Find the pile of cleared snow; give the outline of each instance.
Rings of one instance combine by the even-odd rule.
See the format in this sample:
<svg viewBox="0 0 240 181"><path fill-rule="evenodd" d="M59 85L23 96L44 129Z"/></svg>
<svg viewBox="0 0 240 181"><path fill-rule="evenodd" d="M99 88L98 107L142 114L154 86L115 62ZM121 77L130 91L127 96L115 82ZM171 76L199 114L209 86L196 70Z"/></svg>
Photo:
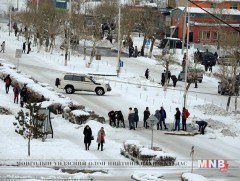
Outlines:
<svg viewBox="0 0 240 181"><path fill-rule="evenodd" d="M135 172L132 176L133 179L140 181L152 181L150 180L159 181L166 181L160 178L161 176L162 178L162 174L154 174L138 172L136 174Z"/></svg>
<svg viewBox="0 0 240 181"><path fill-rule="evenodd" d="M210 104L206 104L202 105L198 105L193 107L198 110L203 112L203 114L213 115L224 116L230 116L231 114L222 108L216 105Z"/></svg>
<svg viewBox="0 0 240 181"><path fill-rule="evenodd" d="M191 173L184 173L182 176L183 181L206 181L208 180L204 177L200 175Z"/></svg>

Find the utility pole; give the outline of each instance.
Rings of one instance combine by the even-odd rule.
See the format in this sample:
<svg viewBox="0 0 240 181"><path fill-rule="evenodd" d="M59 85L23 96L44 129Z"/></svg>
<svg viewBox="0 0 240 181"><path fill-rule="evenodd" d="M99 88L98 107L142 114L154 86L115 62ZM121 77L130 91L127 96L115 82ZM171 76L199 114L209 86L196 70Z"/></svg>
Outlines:
<svg viewBox="0 0 240 181"><path fill-rule="evenodd" d="M12 0L11 1L11 3L9 8L10 12L8 13L10 13L9 18L9 35L10 37L10 33L12 29L12 8L13 8L12 4Z"/></svg>
<svg viewBox="0 0 240 181"><path fill-rule="evenodd" d="M69 53L70 55L69 49L70 51L70 27L71 13L71 7L72 9L71 4L71 0L69 2L69 19L67 23L67 33L66 31L67 36L66 39L67 43L65 44L67 44L65 48L65 62L64 66L67 66L67 59L69 55L70 57Z"/></svg>
<svg viewBox="0 0 240 181"><path fill-rule="evenodd" d="M188 12L188 16L187 31L187 40L186 53L186 57L185 72L185 84L184 88L185 86L184 97L184 107L186 107L186 104L187 100L186 102L187 90L188 92L187 87L187 77L188 71L189 57L188 53L189 39L189 35L190 19L190 14L189 3L187 0L187 6L186 11Z"/></svg>
<svg viewBox="0 0 240 181"><path fill-rule="evenodd" d="M121 11L121 7L119 4L119 9L118 24L118 56L117 71L117 77L119 77L120 69L120 60L121 62L120 57L120 52L121 46L120 48L121 44L120 40L121 42L120 35L121 37L120 32L120 23Z"/></svg>
<svg viewBox="0 0 240 181"><path fill-rule="evenodd" d="M187 14L188 1L187 1L184 14L184 20L183 27L182 42L182 52L181 52L183 56L184 50L185 38L186 32L186 28Z"/></svg>

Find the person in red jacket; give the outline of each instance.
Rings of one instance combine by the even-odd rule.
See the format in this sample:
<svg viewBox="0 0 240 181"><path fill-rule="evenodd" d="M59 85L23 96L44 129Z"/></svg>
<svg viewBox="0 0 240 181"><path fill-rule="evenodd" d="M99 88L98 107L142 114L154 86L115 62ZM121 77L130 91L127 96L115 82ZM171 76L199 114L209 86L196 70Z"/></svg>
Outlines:
<svg viewBox="0 0 240 181"><path fill-rule="evenodd" d="M105 135L106 137L104 129L102 126L101 128L98 132L97 140L96 140L98 144L98 151L100 147L101 144L101 151L103 151L103 145L105 142Z"/></svg>
<svg viewBox="0 0 240 181"><path fill-rule="evenodd" d="M183 106L182 115L182 129L183 131L187 131L186 121L190 114L186 108L184 107Z"/></svg>
<svg viewBox="0 0 240 181"><path fill-rule="evenodd" d="M5 85L5 89L7 94L8 94L10 85L11 85L12 80L11 79L9 73L4 79Z"/></svg>

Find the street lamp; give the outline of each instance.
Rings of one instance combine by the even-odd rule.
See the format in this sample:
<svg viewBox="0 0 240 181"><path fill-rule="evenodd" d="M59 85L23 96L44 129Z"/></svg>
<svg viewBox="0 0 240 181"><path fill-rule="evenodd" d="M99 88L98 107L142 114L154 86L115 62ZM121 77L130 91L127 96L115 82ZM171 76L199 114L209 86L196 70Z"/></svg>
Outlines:
<svg viewBox="0 0 240 181"><path fill-rule="evenodd" d="M185 71L185 84L184 88L185 86L184 97L184 107L186 107L186 104L187 100L186 102L187 90L187 77L188 71L189 57L188 53L189 39L189 35L190 19L190 14L189 3L187 0L187 8L186 8L188 16L187 31L187 39L186 52L186 56Z"/></svg>
<svg viewBox="0 0 240 181"><path fill-rule="evenodd" d="M11 1L11 3L9 7L10 12L9 19L9 37L10 35L10 34L12 26L12 0Z"/></svg>

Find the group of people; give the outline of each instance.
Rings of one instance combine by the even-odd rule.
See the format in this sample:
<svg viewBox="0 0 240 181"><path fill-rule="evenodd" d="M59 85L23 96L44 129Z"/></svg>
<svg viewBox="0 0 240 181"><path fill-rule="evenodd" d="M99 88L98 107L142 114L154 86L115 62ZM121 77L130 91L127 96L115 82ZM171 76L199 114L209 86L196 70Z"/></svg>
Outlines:
<svg viewBox="0 0 240 181"><path fill-rule="evenodd" d="M28 50L27 48L27 54L29 54L31 50L31 42L30 40L28 44L27 45ZM25 53L26 51L26 42L23 42L22 51L22 53Z"/></svg>
<svg viewBox="0 0 240 181"><path fill-rule="evenodd" d="M180 131L180 125L181 115L182 117L182 129L183 131L187 131L187 127L186 123L187 119L190 115L189 110L184 107L183 106L182 113L180 111L178 107L176 108L176 112L174 116L175 116L175 126L174 131Z"/></svg>
<svg viewBox="0 0 240 181"><path fill-rule="evenodd" d="M176 87L176 84L178 80L176 76L177 75L172 75L170 71L169 70L167 74L165 69L162 73L161 80L161 85L164 86L165 84L166 78L167 80L168 85L170 81L170 79L171 79L173 83L173 86ZM150 72L148 68L145 70L145 78L148 79L149 79L149 72Z"/></svg>
<svg viewBox="0 0 240 181"><path fill-rule="evenodd" d="M139 52L137 46L135 46L135 49L133 46L129 46L129 57L138 57L139 53L141 56L144 56L144 47L142 46L140 51Z"/></svg>
<svg viewBox="0 0 240 181"><path fill-rule="evenodd" d="M125 128L125 124L123 115L121 111L115 111L111 110L108 114L109 118L109 122L110 126L116 127L119 128L120 126L124 128Z"/></svg>
<svg viewBox="0 0 240 181"><path fill-rule="evenodd" d="M20 106L22 107L25 105L23 104L27 102L28 94L28 92L26 84L25 83L21 89L19 85L17 82L14 86L13 90L14 96L14 103L17 103L18 105L19 97L19 93L20 95ZM9 93L9 89L12 83L12 81L9 74L4 78L5 86L5 90L7 95Z"/></svg>
<svg viewBox="0 0 240 181"><path fill-rule="evenodd" d="M83 131L84 137L85 150L89 150L92 140L94 140L94 138L92 134L92 130L89 125L86 125ZM102 152L103 150L103 145L105 142L105 137L106 135L103 127L102 126L98 132L97 137L96 143L97 141L98 145L97 150L99 150L101 146L101 150Z"/></svg>

